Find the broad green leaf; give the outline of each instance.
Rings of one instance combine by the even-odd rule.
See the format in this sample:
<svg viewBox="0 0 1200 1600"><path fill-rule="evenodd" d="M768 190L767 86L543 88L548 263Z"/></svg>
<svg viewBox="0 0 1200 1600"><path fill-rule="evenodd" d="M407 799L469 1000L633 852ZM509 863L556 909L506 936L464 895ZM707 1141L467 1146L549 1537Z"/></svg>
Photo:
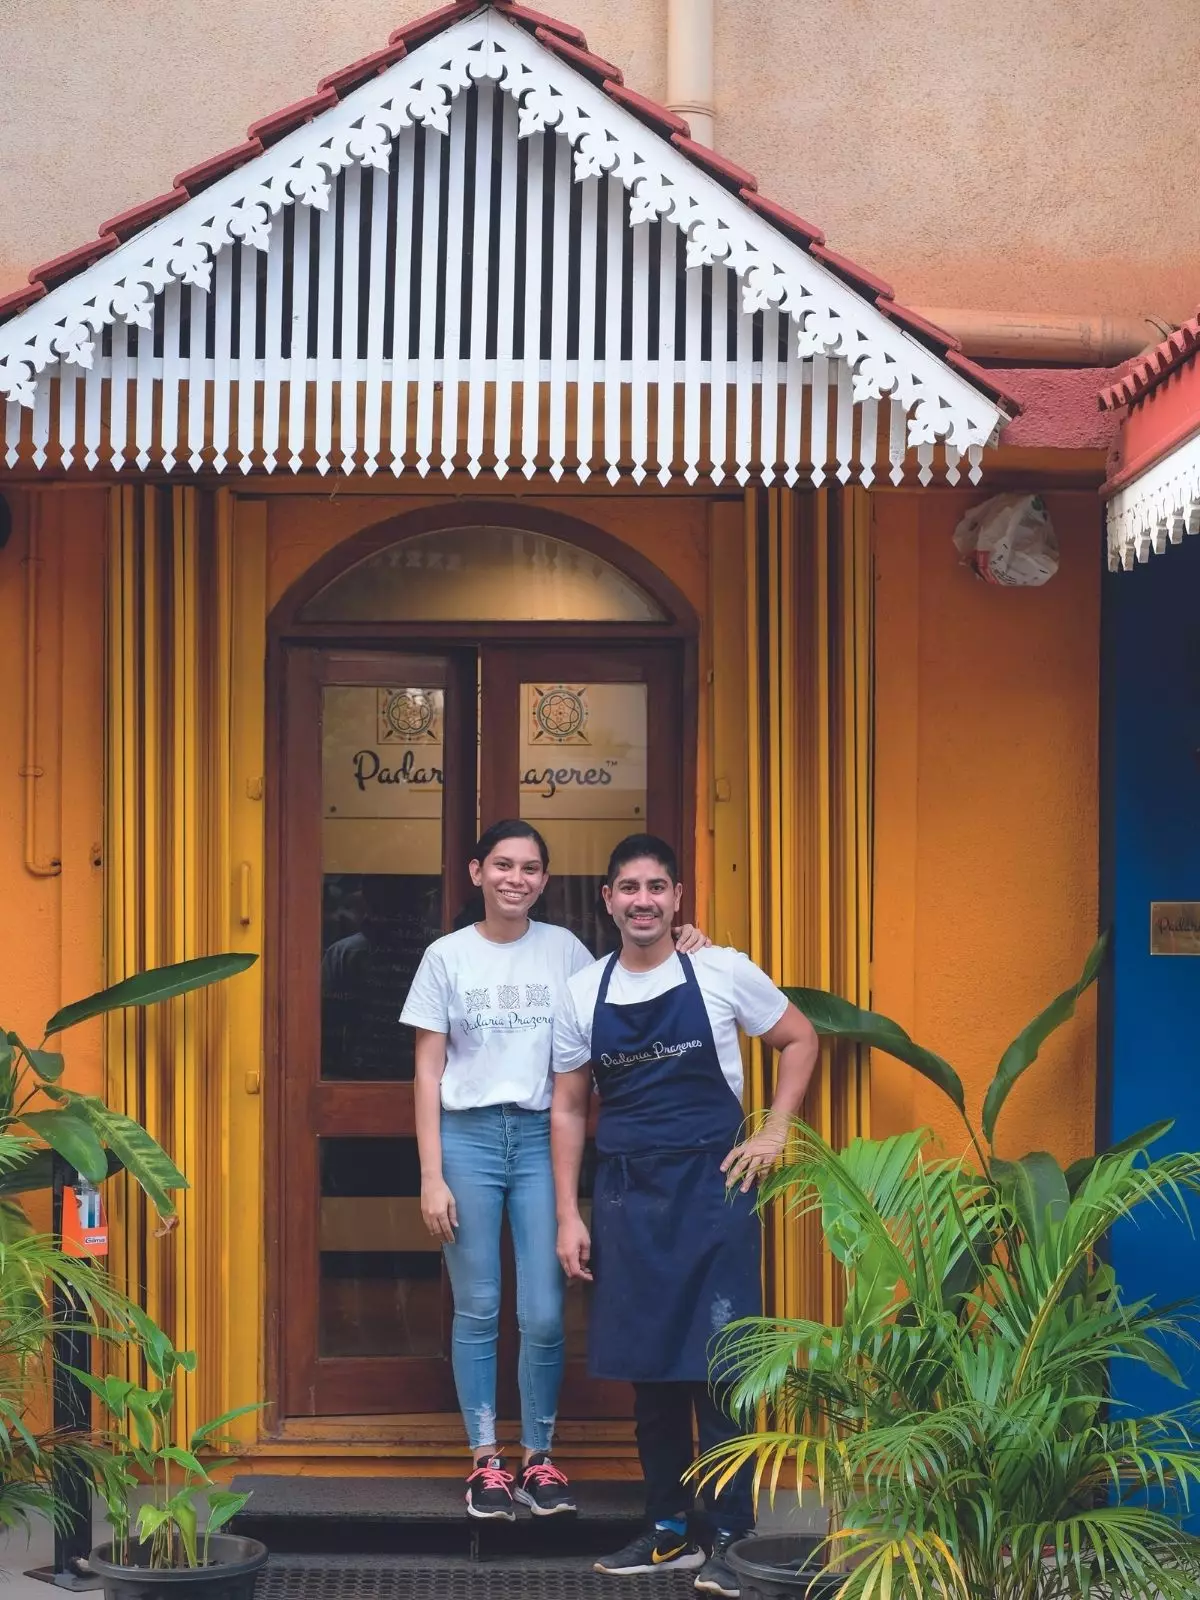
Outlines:
<svg viewBox="0 0 1200 1600"><path fill-rule="evenodd" d="M0 1197L51 1189L53 1182L53 1154L50 1150L36 1149L30 1151L27 1158L18 1165L0 1174ZM107 1155L107 1176L111 1177L122 1170L123 1164L113 1150L108 1150Z"/></svg>
<svg viewBox="0 0 1200 1600"><path fill-rule="evenodd" d="M11 1199L0 1199L0 1242L7 1244L17 1239L29 1236L34 1231L25 1212L18 1201Z"/></svg>
<svg viewBox="0 0 1200 1600"><path fill-rule="evenodd" d="M241 1405L226 1412L209 1422L198 1427L191 1436L190 1447L194 1451L210 1441L222 1429L241 1416L263 1409L264 1402L252 1402Z"/></svg>
<svg viewBox="0 0 1200 1600"><path fill-rule="evenodd" d="M251 1497L250 1493L221 1490L208 1495L208 1511L206 1533L213 1533L226 1524L241 1511Z"/></svg>
<svg viewBox="0 0 1200 1600"><path fill-rule="evenodd" d="M0 1073L7 1071L12 1065L12 1046L8 1034L0 1028Z"/></svg>
<svg viewBox="0 0 1200 1600"><path fill-rule="evenodd" d="M146 1193L161 1217L174 1215L175 1208L169 1191L189 1188L187 1179L155 1139L135 1120L110 1108L97 1097L72 1094L68 1103L86 1118L95 1132L117 1156L124 1167Z"/></svg>
<svg viewBox="0 0 1200 1600"><path fill-rule="evenodd" d="M1174 1118L1151 1123L1101 1152L1077 1160L1066 1169L1066 1177L1069 1190L1073 1196L1089 1175L1102 1156L1115 1155L1142 1150L1166 1135L1174 1126ZM4 1189L0 1182L0 1193Z"/></svg>
<svg viewBox="0 0 1200 1600"><path fill-rule="evenodd" d="M166 1383L175 1368L175 1351L171 1338L139 1307L133 1306L129 1314L150 1372L162 1383Z"/></svg>
<svg viewBox="0 0 1200 1600"><path fill-rule="evenodd" d="M147 1404L143 1393L135 1389L129 1396L127 1402L128 1412L133 1422L139 1443L147 1450L152 1450L155 1445L155 1421L153 1413Z"/></svg>
<svg viewBox="0 0 1200 1600"><path fill-rule="evenodd" d="M181 1467L187 1472L194 1475L207 1484L210 1480L207 1472L193 1452L174 1445L168 1445L161 1452L163 1459Z"/></svg>
<svg viewBox="0 0 1200 1600"><path fill-rule="evenodd" d="M65 1065L64 1058L61 1053L33 1048L27 1045L14 1034L11 1039L29 1062L37 1076L45 1082L56 1082L62 1075Z"/></svg>
<svg viewBox="0 0 1200 1600"><path fill-rule="evenodd" d="M108 1168L104 1149L88 1121L69 1110L24 1113L22 1121L67 1161L73 1167L91 1182L99 1183L107 1176Z"/></svg>
<svg viewBox="0 0 1200 1600"><path fill-rule="evenodd" d="M1004 1053L985 1098L981 1125L989 1144L993 1143L996 1122L1007 1097L1020 1077L1036 1059L1045 1040L1073 1015L1079 998L1096 979L1106 952L1108 935L1104 934L1089 954L1079 981L1060 994L1035 1018L1022 1031Z"/></svg>
<svg viewBox="0 0 1200 1600"><path fill-rule="evenodd" d="M996 1158L991 1162L991 1175L1007 1202L1015 1212L1023 1232L1035 1249L1042 1249L1049 1229L1066 1215L1070 1200L1066 1177L1056 1160L1046 1152L1032 1152L1014 1163Z"/></svg>
<svg viewBox="0 0 1200 1600"><path fill-rule="evenodd" d="M170 1513L166 1508L156 1506L152 1504L145 1504L140 1509L137 1519L137 1527L140 1538L145 1541L170 1520Z"/></svg>
<svg viewBox="0 0 1200 1600"><path fill-rule="evenodd" d="M49 1036L96 1016L127 1007L151 1005L231 977L247 969L258 959L255 954L230 952L191 960L153 969L122 981L80 1001L68 1005L55 1014L46 1025L45 1034Z"/></svg>
<svg viewBox="0 0 1200 1600"><path fill-rule="evenodd" d="M197 1512L192 1489L185 1489L170 1498L164 1509L178 1530L183 1543L187 1566L197 1566Z"/></svg>
<svg viewBox="0 0 1200 1600"><path fill-rule="evenodd" d="M94 1394L117 1419L124 1420L127 1402L138 1387L131 1381L114 1376L100 1377L72 1366L69 1371L90 1391Z"/></svg>
<svg viewBox="0 0 1200 1600"><path fill-rule="evenodd" d="M848 1039L888 1053L911 1067L942 1090L965 1115L965 1093L961 1080L949 1063L934 1053L916 1044L898 1024L880 1014L862 1009L827 991L803 988L786 988L783 992L807 1018L819 1035Z"/></svg>

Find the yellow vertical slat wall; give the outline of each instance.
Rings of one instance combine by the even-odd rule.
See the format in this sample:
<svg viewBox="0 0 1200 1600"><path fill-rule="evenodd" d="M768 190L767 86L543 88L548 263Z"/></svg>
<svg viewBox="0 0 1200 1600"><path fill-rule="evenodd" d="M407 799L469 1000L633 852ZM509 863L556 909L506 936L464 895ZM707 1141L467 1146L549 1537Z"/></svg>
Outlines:
<svg viewBox="0 0 1200 1600"><path fill-rule="evenodd" d="M236 505L231 495L138 486L111 491L107 637L106 978L110 983L151 967L228 949L260 949L261 921L265 520L261 504ZM225 1408L259 1397L261 1100L261 975L258 965L232 981L152 1008L109 1018L105 1068L111 1102L145 1124L186 1173L191 1187L178 1197L179 1228L163 1234L145 1200L128 1178L113 1185L114 1263L125 1284L180 1347L198 1352L199 1369L183 1383L179 1437Z"/></svg>
<svg viewBox="0 0 1200 1600"><path fill-rule="evenodd" d="M800 495L786 489L748 490L741 505L714 505L711 528L710 623L713 723L714 796L711 815L716 861L713 924L718 939L739 944L782 985L829 988L860 1005L869 1004L870 897L871 595L870 505L864 491L835 489ZM799 1224L768 1219L765 1267L767 1306L778 1315L835 1316L835 1281L815 1218ZM867 1054L856 1047L826 1044L804 1115L827 1138L839 1145L868 1129L869 1093ZM770 1096L762 1050L752 1043L748 1053L748 1107L756 1112Z"/></svg>

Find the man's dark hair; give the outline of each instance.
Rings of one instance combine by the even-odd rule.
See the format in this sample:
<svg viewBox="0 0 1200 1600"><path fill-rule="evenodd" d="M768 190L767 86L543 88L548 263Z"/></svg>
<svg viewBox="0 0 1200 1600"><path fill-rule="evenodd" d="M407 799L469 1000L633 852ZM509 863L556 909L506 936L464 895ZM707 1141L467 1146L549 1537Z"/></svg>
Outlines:
<svg viewBox="0 0 1200 1600"><path fill-rule="evenodd" d="M674 885L679 882L678 864L675 852L669 844L659 837L644 833L629 835L617 844L609 858L606 881L611 890L624 867L634 860L648 858L658 863L666 872Z"/></svg>

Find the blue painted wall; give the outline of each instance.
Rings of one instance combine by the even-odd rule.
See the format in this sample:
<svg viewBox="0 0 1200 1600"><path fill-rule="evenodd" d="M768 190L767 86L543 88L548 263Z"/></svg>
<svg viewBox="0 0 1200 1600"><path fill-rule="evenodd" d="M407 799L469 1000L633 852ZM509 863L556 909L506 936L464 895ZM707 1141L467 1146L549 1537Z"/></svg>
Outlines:
<svg viewBox="0 0 1200 1600"><path fill-rule="evenodd" d="M1161 1118L1175 1118L1175 1129L1161 1147L1200 1149L1200 958L1149 955L1149 907L1152 899L1200 900L1200 537L1192 536L1131 572L1107 576L1104 589L1103 804L1105 921L1114 929L1114 959L1104 1003L1109 1014L1108 1107L1101 1092L1097 1132L1103 1145ZM1123 1226L1113 1238L1113 1262L1127 1297L1157 1296L1167 1300L1200 1295L1200 1242L1179 1222L1144 1212L1139 1223ZM1118 1394L1141 1407L1178 1403L1180 1393L1167 1384L1118 1370L1112 1374ZM1200 1396L1200 1357L1180 1351L1192 1394Z"/></svg>

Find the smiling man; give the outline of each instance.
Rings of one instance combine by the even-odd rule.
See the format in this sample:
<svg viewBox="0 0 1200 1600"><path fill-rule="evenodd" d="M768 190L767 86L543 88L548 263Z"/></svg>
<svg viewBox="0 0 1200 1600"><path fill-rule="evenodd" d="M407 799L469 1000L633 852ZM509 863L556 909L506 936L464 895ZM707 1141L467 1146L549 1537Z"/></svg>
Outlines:
<svg viewBox="0 0 1200 1600"><path fill-rule="evenodd" d="M710 1386L710 1343L730 1321L761 1312L761 1227L754 1205L753 1186L780 1156L814 1069L819 1045L811 1026L765 974L739 951L715 947L680 956L671 933L682 895L675 854L662 839L636 834L618 844L610 860L603 898L621 936L621 950L572 976L554 1020L554 1092L551 1118L560 1261L569 1278L594 1281L589 1337L589 1369L594 1377L633 1382L638 1446L647 1492L647 1529L621 1551L596 1563L596 1570L613 1576L698 1567L697 1589L728 1597L740 1592L724 1553L754 1523L749 1470L744 1470L711 1501L712 1552L708 1559L687 1533L693 1491L681 1481L693 1462L693 1411L702 1453L739 1432L718 1385ZM741 1029L778 1053L777 1086L771 1111L759 1131L743 1139ZM592 1080L600 1100L591 1233L579 1213L578 1189Z"/></svg>

